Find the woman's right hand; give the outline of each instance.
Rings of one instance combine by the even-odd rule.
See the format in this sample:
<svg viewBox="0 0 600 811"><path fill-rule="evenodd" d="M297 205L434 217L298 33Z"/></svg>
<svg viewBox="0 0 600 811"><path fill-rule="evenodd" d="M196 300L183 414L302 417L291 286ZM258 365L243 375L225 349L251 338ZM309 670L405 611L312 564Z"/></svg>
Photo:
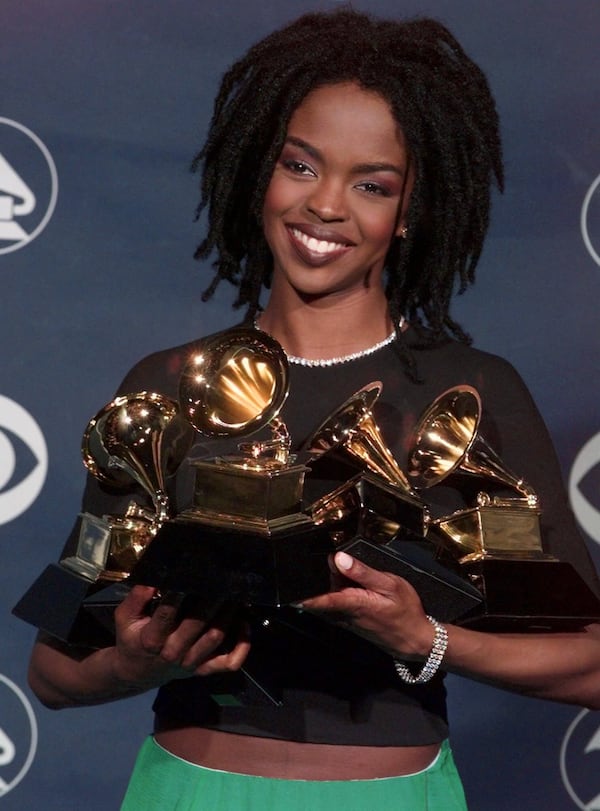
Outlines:
<svg viewBox="0 0 600 811"><path fill-rule="evenodd" d="M46 706L55 709L104 703L144 692L157 687L173 679L239 670L250 649L247 627L240 627L231 606L225 607L207 620L182 612L176 601L160 601L153 614L148 613L149 604L157 592L153 587L134 586L115 611L116 639L114 646L94 649L69 645L40 631L32 653L29 669L29 682L33 691ZM227 648L223 645L227 636Z"/></svg>
<svg viewBox="0 0 600 811"><path fill-rule="evenodd" d="M235 621L235 613L231 606L224 607L208 620L192 615L180 615L181 599L161 599L152 614L148 615L148 605L157 593L154 587L135 585L115 611L116 636L114 674L117 679L131 685L155 687L174 679L237 670L241 667L249 651L250 645L247 627L236 628L237 635L227 650L222 649L226 634L229 641Z"/></svg>

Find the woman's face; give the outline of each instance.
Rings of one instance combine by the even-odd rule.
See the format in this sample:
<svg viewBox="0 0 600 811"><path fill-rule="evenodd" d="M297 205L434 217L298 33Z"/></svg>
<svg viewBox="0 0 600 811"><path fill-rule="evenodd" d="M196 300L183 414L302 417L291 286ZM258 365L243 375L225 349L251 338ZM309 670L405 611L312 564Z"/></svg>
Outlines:
<svg viewBox="0 0 600 811"><path fill-rule="evenodd" d="M404 138L385 99L350 82L324 86L310 92L291 117L285 143L268 187L263 208L264 233L274 258L273 290L278 284L291 285L303 298L347 294L370 285L380 285L385 257L393 237L401 235L414 179Z"/></svg>

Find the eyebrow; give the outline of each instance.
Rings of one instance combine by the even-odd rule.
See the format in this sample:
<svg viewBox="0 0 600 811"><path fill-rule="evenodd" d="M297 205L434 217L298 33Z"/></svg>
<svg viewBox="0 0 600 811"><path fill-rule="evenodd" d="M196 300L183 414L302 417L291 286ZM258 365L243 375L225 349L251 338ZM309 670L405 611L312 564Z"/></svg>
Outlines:
<svg viewBox="0 0 600 811"><path fill-rule="evenodd" d="M399 167L393 164L381 162L373 163L362 163L352 167L352 174L366 174L380 172L392 172L403 178L406 174ZM301 139L294 136L287 136L286 143L292 144L302 149L308 154L314 158L321 161L323 160L321 152L315 147L309 143Z"/></svg>

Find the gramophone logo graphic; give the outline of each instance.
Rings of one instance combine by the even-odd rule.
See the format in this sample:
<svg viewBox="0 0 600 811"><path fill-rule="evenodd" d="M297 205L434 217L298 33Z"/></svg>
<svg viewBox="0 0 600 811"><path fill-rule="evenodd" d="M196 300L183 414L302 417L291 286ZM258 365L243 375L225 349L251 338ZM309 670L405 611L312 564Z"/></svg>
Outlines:
<svg viewBox="0 0 600 811"><path fill-rule="evenodd" d="M56 168L50 152L38 136L20 123L0 117L0 254L12 252L26 245L41 233L53 214L58 193L58 180Z"/></svg>

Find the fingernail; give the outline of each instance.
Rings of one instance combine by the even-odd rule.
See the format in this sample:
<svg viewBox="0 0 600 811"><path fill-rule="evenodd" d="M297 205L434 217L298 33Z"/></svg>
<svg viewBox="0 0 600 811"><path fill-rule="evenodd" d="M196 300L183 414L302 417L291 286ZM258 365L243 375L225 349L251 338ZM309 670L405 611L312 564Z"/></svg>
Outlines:
<svg viewBox="0 0 600 811"><path fill-rule="evenodd" d="M352 567L353 563L353 558L344 552L338 552L335 557L335 561L336 565L339 569L347 571Z"/></svg>

